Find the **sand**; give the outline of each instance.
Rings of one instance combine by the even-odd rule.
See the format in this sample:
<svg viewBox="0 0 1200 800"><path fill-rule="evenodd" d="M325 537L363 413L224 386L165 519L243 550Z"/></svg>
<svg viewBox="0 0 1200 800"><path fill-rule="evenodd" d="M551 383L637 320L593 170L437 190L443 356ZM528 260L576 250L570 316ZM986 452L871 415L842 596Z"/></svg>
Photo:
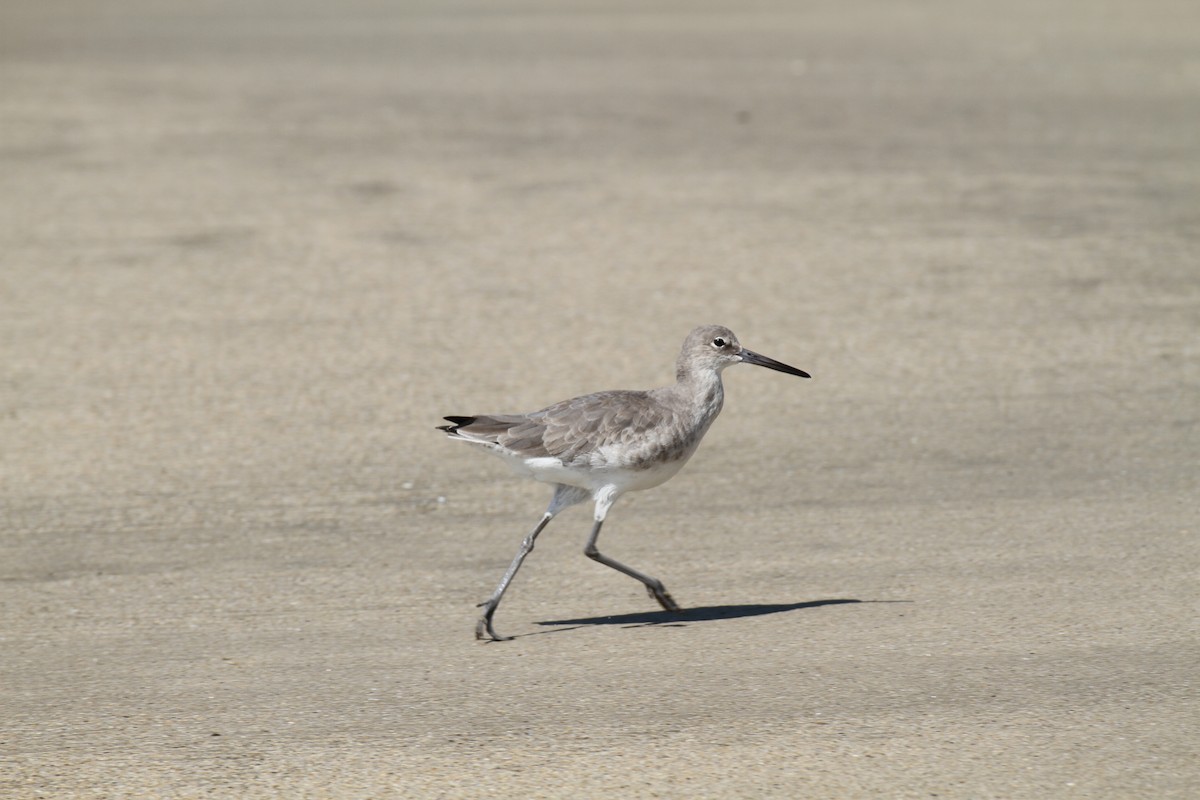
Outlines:
<svg viewBox="0 0 1200 800"><path fill-rule="evenodd" d="M1200 481L1200 14L1190 2L603 3L47 2L5 2L0 16L0 794L7 798L373 797L1190 798L1200 795L1197 509ZM543 535L496 616L512 643L474 641L475 604L488 596L550 492L433 430L442 414L523 411L591 390L662 385L691 326L728 324L748 347L814 373L811 382L744 366L726 372L726 408L691 464L666 486L619 500L600 539L605 552L660 577L688 614L661 613L636 583L583 557L588 510L566 511Z"/></svg>

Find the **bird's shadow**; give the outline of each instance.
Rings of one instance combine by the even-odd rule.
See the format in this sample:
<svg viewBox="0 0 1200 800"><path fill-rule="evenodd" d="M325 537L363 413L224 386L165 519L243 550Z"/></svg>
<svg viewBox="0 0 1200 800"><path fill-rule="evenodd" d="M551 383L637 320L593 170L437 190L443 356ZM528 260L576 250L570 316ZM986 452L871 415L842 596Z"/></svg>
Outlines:
<svg viewBox="0 0 1200 800"><path fill-rule="evenodd" d="M735 619L831 605L862 603L859 599L835 598L793 603L775 604L754 604L707 606L685 609L677 612L657 611L571 619L539 621L535 624L543 626L570 626L575 627L591 625L648 626L664 626L683 625L688 623Z"/></svg>

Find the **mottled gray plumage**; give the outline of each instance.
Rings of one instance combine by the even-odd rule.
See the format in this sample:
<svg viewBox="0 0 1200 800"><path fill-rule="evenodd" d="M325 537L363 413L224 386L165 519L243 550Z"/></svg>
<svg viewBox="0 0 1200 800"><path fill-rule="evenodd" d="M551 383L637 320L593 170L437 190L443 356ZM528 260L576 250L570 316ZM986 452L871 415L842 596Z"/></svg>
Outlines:
<svg viewBox="0 0 1200 800"><path fill-rule="evenodd" d="M657 486L675 474L694 452L724 403L720 371L734 363L751 363L806 378L809 374L743 348L728 328L708 324L690 332L676 362L676 384L647 391L605 391L566 400L528 414L448 416L449 425L438 427L451 437L487 448L502 457L519 473L555 485L555 493L541 521L526 539L500 584L488 601L476 629L477 638L505 639L495 632L491 621L502 595L542 529L560 510L591 497L595 502L595 522L585 552L590 557L639 580L667 611L680 610L660 581L599 553L594 545L609 508L622 493Z"/></svg>
<svg viewBox="0 0 1200 800"><path fill-rule="evenodd" d="M459 437L477 442L486 441L512 454L525 458L555 457L570 467L589 468L592 454L606 446L616 445L622 449L631 468L645 468L656 461L669 457L669 446L655 437L647 438L646 433L659 428L668 428L683 434L685 422L679 411L645 391L615 391L595 393L559 402L544 409L524 415L493 415L470 418L469 422L454 427L451 432Z"/></svg>

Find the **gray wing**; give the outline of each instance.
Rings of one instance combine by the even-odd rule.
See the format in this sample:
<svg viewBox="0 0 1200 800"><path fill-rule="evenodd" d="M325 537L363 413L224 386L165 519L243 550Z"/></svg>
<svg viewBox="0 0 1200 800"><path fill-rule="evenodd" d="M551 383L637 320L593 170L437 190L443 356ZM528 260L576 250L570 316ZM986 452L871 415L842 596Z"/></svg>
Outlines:
<svg viewBox="0 0 1200 800"><path fill-rule="evenodd" d="M662 424L667 410L646 392L632 391L607 391L566 400L527 415L485 415L450 419L457 425L444 427L451 434L477 442L494 444L524 457L555 457L567 464L589 457L592 452L607 445L627 445L634 440L642 440L648 430Z"/></svg>

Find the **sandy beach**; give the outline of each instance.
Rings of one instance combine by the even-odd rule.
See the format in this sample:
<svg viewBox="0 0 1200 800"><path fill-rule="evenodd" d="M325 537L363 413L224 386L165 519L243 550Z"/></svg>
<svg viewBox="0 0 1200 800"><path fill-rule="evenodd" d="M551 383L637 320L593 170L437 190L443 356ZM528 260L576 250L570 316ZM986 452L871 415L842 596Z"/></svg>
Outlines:
<svg viewBox="0 0 1200 800"><path fill-rule="evenodd" d="M1200 7L1183 2L544 3L12 1L0 10L0 788L3 798L1193 798L1200 795L1200 29ZM620 499L604 526L604 552L661 578L686 612L666 614L633 581L583 557L591 511L567 510L543 534L496 616L510 643L475 642L475 615L548 500L550 491L434 430L442 415L529 411L587 391L665 385L684 335L702 322L729 325L747 347L813 373L810 381L743 366L725 372L726 407L691 463L667 485Z"/></svg>

